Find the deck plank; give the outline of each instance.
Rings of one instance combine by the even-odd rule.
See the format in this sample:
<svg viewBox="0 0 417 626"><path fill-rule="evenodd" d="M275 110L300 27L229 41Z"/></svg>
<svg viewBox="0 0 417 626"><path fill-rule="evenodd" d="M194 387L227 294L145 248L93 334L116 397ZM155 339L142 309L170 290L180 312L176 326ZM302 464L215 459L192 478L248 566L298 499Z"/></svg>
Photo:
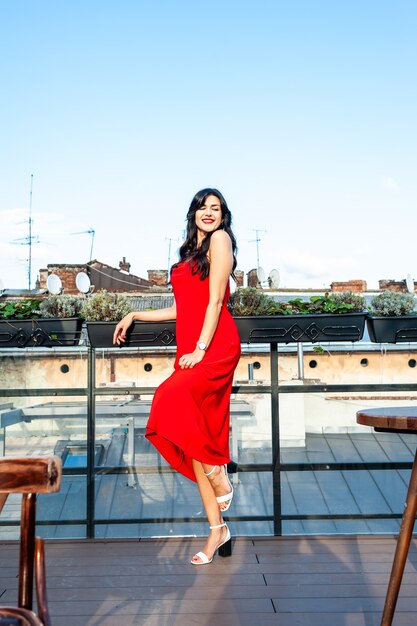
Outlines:
<svg viewBox="0 0 417 626"><path fill-rule="evenodd" d="M46 550L49 601L53 626L135 626L299 626L379 626L396 540L396 536L264 537L240 538L235 542L233 556L229 559L216 558L209 566L193 567L188 560L201 545L201 541L195 538L85 541L47 541ZM401 589L394 626L408 626L417 622L417 540L413 539ZM18 546L16 542L0 543L0 603L14 604L17 592L17 576Z"/></svg>

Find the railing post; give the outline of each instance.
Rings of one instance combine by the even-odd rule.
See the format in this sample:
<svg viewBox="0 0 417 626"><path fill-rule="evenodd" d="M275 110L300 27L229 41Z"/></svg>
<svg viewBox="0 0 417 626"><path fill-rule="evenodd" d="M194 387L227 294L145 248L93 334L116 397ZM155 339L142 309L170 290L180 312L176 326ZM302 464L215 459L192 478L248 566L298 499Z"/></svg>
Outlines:
<svg viewBox="0 0 417 626"><path fill-rule="evenodd" d="M274 532L274 535L282 535L281 506L281 472L280 449L279 407L278 374L278 350L276 342L271 342L270 355L271 391L271 416L272 438L273 489Z"/></svg>
<svg viewBox="0 0 417 626"><path fill-rule="evenodd" d="M253 363L249 363L248 366L248 382L249 384L253 383L254 379L254 367Z"/></svg>
<svg viewBox="0 0 417 626"><path fill-rule="evenodd" d="M128 451L127 455L128 459L128 479L127 486L132 487L136 487L137 485L135 471L134 469L135 465L135 417L129 417L126 422L128 431Z"/></svg>
<svg viewBox="0 0 417 626"><path fill-rule="evenodd" d="M96 384L95 357L95 351L92 347L88 347L88 376L87 407L87 474L86 478L87 482L86 488L87 500L87 525L86 532L87 538L94 538L95 534L95 527L94 523L95 515L95 388Z"/></svg>
<svg viewBox="0 0 417 626"><path fill-rule="evenodd" d="M303 348L303 343L298 341L297 346L298 370L298 380L304 380L304 369Z"/></svg>

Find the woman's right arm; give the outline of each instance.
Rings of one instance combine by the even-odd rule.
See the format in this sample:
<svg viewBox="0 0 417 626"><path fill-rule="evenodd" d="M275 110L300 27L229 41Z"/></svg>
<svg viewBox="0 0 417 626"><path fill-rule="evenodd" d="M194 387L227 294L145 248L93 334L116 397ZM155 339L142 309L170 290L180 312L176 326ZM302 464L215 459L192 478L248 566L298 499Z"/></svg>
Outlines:
<svg viewBox="0 0 417 626"><path fill-rule="evenodd" d="M131 326L134 321L153 322L176 320L176 305L175 300L172 306L167 308L154 310L133 312L128 314L117 324L113 337L113 343L119 345L125 341L127 329Z"/></svg>

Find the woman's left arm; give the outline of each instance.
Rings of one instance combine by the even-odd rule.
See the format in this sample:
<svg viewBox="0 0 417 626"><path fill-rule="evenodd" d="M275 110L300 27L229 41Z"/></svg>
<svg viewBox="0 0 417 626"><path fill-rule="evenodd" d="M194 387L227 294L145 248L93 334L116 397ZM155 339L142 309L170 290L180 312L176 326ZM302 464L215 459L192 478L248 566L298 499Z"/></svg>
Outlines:
<svg viewBox="0 0 417 626"><path fill-rule="evenodd" d="M231 240L228 234L222 230L218 230L213 233L211 237L209 250L210 262L209 285L209 302L207 307L203 325L198 341L204 343L208 347L215 333L224 299L225 292L233 267L233 252ZM205 352L206 351L196 347L193 353L183 355L179 360L179 365L182 369L192 367L203 359Z"/></svg>

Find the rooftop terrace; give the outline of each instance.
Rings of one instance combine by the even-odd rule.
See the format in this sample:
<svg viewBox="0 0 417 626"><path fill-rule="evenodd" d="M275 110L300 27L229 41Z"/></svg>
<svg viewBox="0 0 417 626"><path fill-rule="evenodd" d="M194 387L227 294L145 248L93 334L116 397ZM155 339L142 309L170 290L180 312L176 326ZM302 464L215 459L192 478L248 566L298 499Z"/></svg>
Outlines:
<svg viewBox="0 0 417 626"><path fill-rule="evenodd" d="M381 614L417 436L380 433L356 424L356 410L371 406L417 404L415 346L407 345L403 350L363 352L343 350L310 354L305 366L314 364L315 379L296 379L297 355L247 351L241 359L231 405L231 449L239 471L234 476L236 496L228 521L236 542L232 559L217 559L208 567L193 568L188 560L201 546L207 527L195 487L168 468L143 436L153 389L171 365L169 355L123 351L85 353L85 349L56 352L26 351L2 357L6 374L1 391L0 440L3 455L59 454L65 463L61 493L39 498L38 533L48 538L47 557L50 605L54 626L197 626L269 626L378 626ZM0 596L3 603L15 602L17 565L18 497L10 497L0 519ZM394 626L411 626L417 613L415 582L417 542L412 543ZM253 380L248 376L248 363L257 364Z"/></svg>

